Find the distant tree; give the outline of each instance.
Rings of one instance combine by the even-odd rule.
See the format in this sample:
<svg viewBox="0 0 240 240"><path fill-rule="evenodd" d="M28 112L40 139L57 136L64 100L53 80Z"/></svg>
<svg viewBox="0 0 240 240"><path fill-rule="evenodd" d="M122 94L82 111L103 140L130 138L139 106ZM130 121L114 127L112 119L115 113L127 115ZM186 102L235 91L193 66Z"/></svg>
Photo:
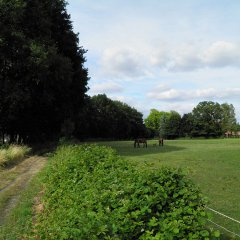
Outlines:
<svg viewBox="0 0 240 240"><path fill-rule="evenodd" d="M236 131L240 131L240 124L238 123L234 124L234 126L232 128L232 130L236 132Z"/></svg>
<svg viewBox="0 0 240 240"><path fill-rule="evenodd" d="M191 138L194 124L193 121L193 117L192 113L186 113L188 114L184 114L181 119L180 126L180 135L186 137L186 136L190 136Z"/></svg>
<svg viewBox="0 0 240 240"><path fill-rule="evenodd" d="M73 32L72 24L66 10L66 2L63 0L55 0L51 1L43 0L2 0L0 3L0 73L0 124L2 127L2 133L10 135L12 141L18 139L31 141L59 136L61 131L65 133L67 128L73 128L79 111L84 104L85 96L87 89L88 75L87 70L83 65L85 61L84 55L85 51L83 48L78 46L78 35Z"/></svg>
<svg viewBox="0 0 240 240"><path fill-rule="evenodd" d="M166 112L162 114L159 120L159 136L162 138L166 138L168 137L168 133L169 119L170 115L169 117L169 113L166 113Z"/></svg>
<svg viewBox="0 0 240 240"><path fill-rule="evenodd" d="M148 126L148 128L158 132L159 130L159 120L162 114L158 110L154 109L152 109L151 108L150 113L146 119L144 121L147 128Z"/></svg>
<svg viewBox="0 0 240 240"><path fill-rule="evenodd" d="M234 106L231 104L223 103L225 104L221 104L222 118L221 124L222 130L223 133L227 131L232 131L236 125L237 122L236 119Z"/></svg>
<svg viewBox="0 0 240 240"><path fill-rule="evenodd" d="M145 123L147 128L155 132L155 136L159 136L165 138L175 138L179 136L180 126L180 122L181 118L180 114L175 111L168 112L160 111L159 111L155 109L151 109L149 116L145 119Z"/></svg>
<svg viewBox="0 0 240 240"><path fill-rule="evenodd" d="M146 119L144 121L147 128L153 131L154 131L155 134L153 135L158 136L159 134L160 126L160 122L163 115L165 115L165 112L156 110L157 109L152 109L151 108L150 113Z"/></svg>
<svg viewBox="0 0 240 240"><path fill-rule="evenodd" d="M167 127L167 138L171 139L175 139L175 138L179 137L180 131L181 116L178 112L174 111L171 111L169 115Z"/></svg>
<svg viewBox="0 0 240 240"><path fill-rule="evenodd" d="M175 111L170 111L172 112L163 112L162 116L160 118L159 124L160 122L159 131L159 136L164 138L173 139L179 137L180 130L180 126L181 118L180 114Z"/></svg>
<svg viewBox="0 0 240 240"><path fill-rule="evenodd" d="M129 139L147 135L146 134L146 128L143 122L143 115L135 109L126 104L119 101L114 101L109 98L104 94L100 94L90 98L87 106L87 110L85 107L85 116L87 120L85 126L77 125L77 138L82 136L95 138L122 139Z"/></svg>
<svg viewBox="0 0 240 240"><path fill-rule="evenodd" d="M194 125L192 133L194 136L215 137L220 136L222 133L221 123L222 119L222 109L220 104L219 103L215 103L211 101L202 101L204 102L200 102L193 110L192 113Z"/></svg>

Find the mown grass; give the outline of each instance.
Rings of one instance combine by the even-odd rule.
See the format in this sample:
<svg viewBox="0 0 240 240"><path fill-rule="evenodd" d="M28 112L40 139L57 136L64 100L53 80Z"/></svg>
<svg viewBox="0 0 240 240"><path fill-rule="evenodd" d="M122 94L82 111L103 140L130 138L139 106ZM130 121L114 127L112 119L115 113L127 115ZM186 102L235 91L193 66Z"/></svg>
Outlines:
<svg viewBox="0 0 240 240"><path fill-rule="evenodd" d="M0 150L0 168L2 168L10 165L13 164L18 161L22 159L30 152L30 148L26 146L20 145L8 145L10 146L2 147Z"/></svg>
<svg viewBox="0 0 240 240"><path fill-rule="evenodd" d="M148 148L133 148L133 141L105 142L99 143L105 145L110 146L116 149L118 153L136 164L140 168L157 168L164 166L178 167L185 169L190 177L201 189L203 193L209 200L209 207L210 207L240 221L240 139L226 139L204 140L172 140L165 141L164 147L159 147L155 145L158 142L154 140L148 141ZM213 214L213 221L231 230L240 235L240 225Z"/></svg>

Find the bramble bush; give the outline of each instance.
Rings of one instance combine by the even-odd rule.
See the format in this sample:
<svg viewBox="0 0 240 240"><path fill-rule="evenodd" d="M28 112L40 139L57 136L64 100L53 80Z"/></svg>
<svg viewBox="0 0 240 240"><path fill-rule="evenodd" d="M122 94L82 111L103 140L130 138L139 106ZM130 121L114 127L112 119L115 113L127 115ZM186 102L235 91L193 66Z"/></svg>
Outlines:
<svg viewBox="0 0 240 240"><path fill-rule="evenodd" d="M45 192L43 199L44 210L38 215L35 234L41 239L82 239L86 240L105 239L144 239L148 240L193 239L218 239L219 233L211 234L205 227L205 222L208 217L205 212L205 201L199 191L181 171L165 168L158 170L138 171L133 166L116 154L114 150L108 147L93 145L83 145L81 146L63 146L58 149L52 159L44 178Z"/></svg>

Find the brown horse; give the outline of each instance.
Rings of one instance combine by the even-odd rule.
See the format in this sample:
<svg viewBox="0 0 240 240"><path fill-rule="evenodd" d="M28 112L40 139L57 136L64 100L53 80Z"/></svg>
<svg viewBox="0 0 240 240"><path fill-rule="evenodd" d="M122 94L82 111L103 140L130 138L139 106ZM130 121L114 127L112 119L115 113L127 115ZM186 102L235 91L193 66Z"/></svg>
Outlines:
<svg viewBox="0 0 240 240"><path fill-rule="evenodd" d="M145 146L147 149L147 140L144 138L137 138L139 139L135 139L134 142L134 148L138 147L139 148L140 147L140 143L142 143L144 148Z"/></svg>
<svg viewBox="0 0 240 240"><path fill-rule="evenodd" d="M164 144L164 140L165 139L161 138L159 140L159 146L163 146Z"/></svg>

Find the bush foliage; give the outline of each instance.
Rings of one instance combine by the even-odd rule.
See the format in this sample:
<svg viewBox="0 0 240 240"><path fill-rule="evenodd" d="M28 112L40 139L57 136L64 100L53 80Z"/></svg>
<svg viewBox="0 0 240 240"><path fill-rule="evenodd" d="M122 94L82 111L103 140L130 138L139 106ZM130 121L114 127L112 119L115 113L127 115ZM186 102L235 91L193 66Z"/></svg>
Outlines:
<svg viewBox="0 0 240 240"><path fill-rule="evenodd" d="M199 191L185 176L181 171L165 168L157 170L139 172L125 160L118 156L115 151L110 148L93 145L83 145L81 146L63 146L58 149L51 162L44 178L45 188L45 194L43 198L44 210L37 216L37 235L42 239L145 239L153 240L162 239L211 239L210 232L204 228L207 217L204 207L205 203Z"/></svg>

